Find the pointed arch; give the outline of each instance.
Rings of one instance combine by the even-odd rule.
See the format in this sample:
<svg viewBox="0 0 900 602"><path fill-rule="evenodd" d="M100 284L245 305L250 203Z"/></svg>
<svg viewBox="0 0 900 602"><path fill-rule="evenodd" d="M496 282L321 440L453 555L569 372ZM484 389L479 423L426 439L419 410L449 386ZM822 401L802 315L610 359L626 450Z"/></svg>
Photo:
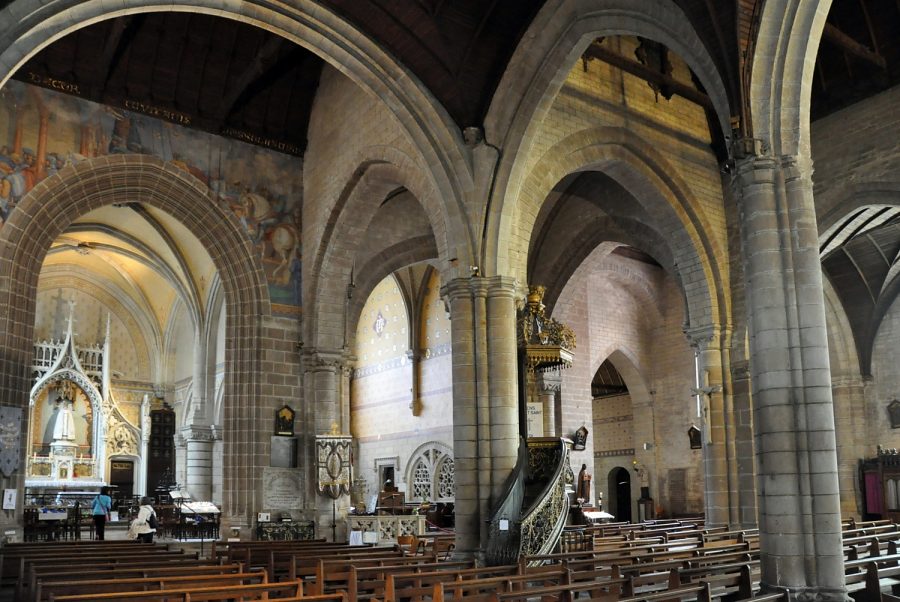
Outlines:
<svg viewBox="0 0 900 602"><path fill-rule="evenodd" d="M658 231L666 232L677 272L672 275L679 284L685 299L686 322L693 327L717 323L730 313L729 300L722 286L728 276L721 273L723 262L716 259L727 256L706 233L715 231L694 200L690 186L682 179L661 154L636 135L621 128L603 127L572 134L547 150L531 171L518 203L520 217L516 220L510 216L506 238L509 242L510 269L524 280L528 245L540 207L556 184L572 172L593 170L602 171L616 181L643 205L648 214L656 216ZM511 236L514 230L519 236Z"/></svg>
<svg viewBox="0 0 900 602"><path fill-rule="evenodd" d="M175 165L147 155L110 155L82 161L42 180L17 206L0 232L0 262L4 267L0 276L0 349L4 349L0 367L0 388L9 402L25 406L28 396L38 275L51 243L78 217L96 208L125 200L151 205L165 211L189 228L207 250L221 277L227 305L225 404L225 512L246 519L261 505L260 469L254 454L244 453L266 442L268 419L261 416L257 400L261 389L262 319L272 314L265 277L247 234L233 214L217 205L207 186Z"/></svg>
<svg viewBox="0 0 900 602"><path fill-rule="evenodd" d="M486 138L503 149L495 177L494 192L487 210L482 253L486 273L509 274L516 259L504 252L514 210L520 194L527 189L525 171L530 149L545 117L572 67L590 43L598 37L617 35L637 35L661 42L680 56L697 76L713 103L722 132L729 133L731 111L723 79L708 51L684 12L672 0L650 0L638 3L628 0L552 0L545 3L524 36L501 80L485 120Z"/></svg>
<svg viewBox="0 0 900 602"><path fill-rule="evenodd" d="M49 5L37 0L14 0L0 12L0 21L15 24L0 32L0 86L32 56L51 42L95 21L130 14L161 11L188 11L214 15L243 22L277 34L313 52L352 80L365 91L382 100L395 116L400 127L408 134L421 158L429 180L440 193L443 206L454 216L457 229L464 229L466 195L474 187L469 155L464 143L461 131L445 109L419 79L378 43L332 10L313 0L299 0L275 5L261 0L249 0L238 3L223 3L218 0L175 0L166 4L155 0L138 0L128 3L128 8L101 0L66 0ZM460 243L465 248L461 258L473 257L472 237Z"/></svg>

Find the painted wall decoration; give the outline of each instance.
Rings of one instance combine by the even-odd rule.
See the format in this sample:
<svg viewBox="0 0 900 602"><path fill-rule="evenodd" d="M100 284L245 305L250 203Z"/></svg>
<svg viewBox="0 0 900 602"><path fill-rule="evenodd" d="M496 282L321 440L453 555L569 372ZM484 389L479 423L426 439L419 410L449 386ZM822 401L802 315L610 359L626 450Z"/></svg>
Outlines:
<svg viewBox="0 0 900 602"><path fill-rule="evenodd" d="M265 270L274 311L281 314L299 314L301 302L301 251L302 163L301 159L237 141L190 129L140 113L125 111L11 80L0 89L0 224L4 223L17 204L39 181L71 164L93 157L121 153L150 154L177 165L209 186L219 203L238 217L255 245Z"/></svg>

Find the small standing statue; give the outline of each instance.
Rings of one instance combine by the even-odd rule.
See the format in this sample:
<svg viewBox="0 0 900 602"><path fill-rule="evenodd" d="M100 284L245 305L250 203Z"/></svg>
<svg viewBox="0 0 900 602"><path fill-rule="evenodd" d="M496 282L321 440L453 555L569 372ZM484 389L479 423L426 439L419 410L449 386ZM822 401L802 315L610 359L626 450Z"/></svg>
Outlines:
<svg viewBox="0 0 900 602"><path fill-rule="evenodd" d="M583 464L578 476L577 484L576 497L582 504L590 501L591 482L592 476L586 471L586 464Z"/></svg>

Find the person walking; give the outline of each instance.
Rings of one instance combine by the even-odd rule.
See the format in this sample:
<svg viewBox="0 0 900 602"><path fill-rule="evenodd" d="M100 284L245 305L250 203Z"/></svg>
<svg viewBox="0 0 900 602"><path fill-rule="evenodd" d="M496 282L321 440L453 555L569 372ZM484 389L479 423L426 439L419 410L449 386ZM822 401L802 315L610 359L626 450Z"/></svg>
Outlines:
<svg viewBox="0 0 900 602"><path fill-rule="evenodd" d="M110 496L108 487L102 487L99 494L93 499L92 506L92 516L95 527L95 538L98 540L105 540L105 524L109 521L112 501Z"/></svg>

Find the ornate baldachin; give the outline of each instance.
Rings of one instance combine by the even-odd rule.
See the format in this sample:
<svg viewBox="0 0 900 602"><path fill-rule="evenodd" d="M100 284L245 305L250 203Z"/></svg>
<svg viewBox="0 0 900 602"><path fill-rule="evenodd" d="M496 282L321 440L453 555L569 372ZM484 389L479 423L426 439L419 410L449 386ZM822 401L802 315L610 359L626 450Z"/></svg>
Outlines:
<svg viewBox="0 0 900 602"><path fill-rule="evenodd" d="M530 286L525 305L520 314L517 325L517 345L524 350L526 368L532 372L541 372L561 368L567 368L571 366L573 358L572 350L576 347L576 337L572 329L552 318L547 317L542 300L546 289L543 285Z"/></svg>

